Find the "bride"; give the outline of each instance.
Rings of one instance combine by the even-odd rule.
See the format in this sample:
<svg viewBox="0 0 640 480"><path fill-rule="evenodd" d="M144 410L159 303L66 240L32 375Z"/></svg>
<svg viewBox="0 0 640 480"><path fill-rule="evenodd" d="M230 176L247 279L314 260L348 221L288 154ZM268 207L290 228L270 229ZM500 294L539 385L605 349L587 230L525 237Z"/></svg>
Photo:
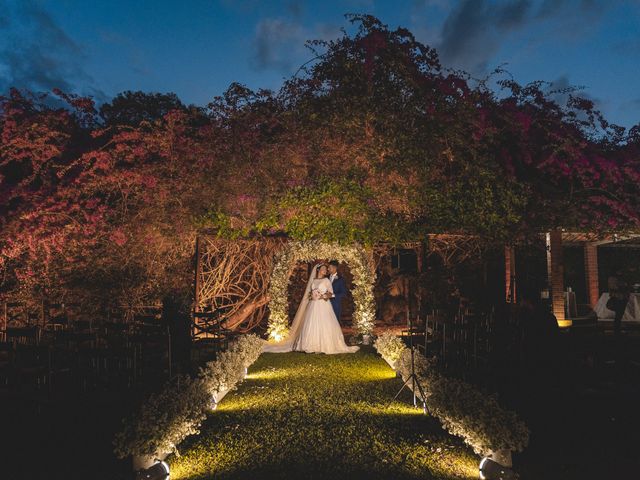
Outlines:
<svg viewBox="0 0 640 480"><path fill-rule="evenodd" d="M301 351L309 353L324 353L328 354L351 353L358 350L359 346L349 346L345 343L342 331L329 300L333 295L332 283L327 277L327 265L319 264L314 267L307 283L306 289L293 321L287 338L279 343L267 343L263 348L263 352L273 352L278 353L294 351Z"/></svg>

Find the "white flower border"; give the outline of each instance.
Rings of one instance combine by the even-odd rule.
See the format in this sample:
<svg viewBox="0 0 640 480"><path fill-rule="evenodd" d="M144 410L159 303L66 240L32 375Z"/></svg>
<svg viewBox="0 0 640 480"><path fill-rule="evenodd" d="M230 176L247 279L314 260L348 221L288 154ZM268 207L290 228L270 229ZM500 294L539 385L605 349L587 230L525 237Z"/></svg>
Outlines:
<svg viewBox="0 0 640 480"><path fill-rule="evenodd" d="M375 268L373 264L373 256L363 247L359 245L343 245L313 241L304 242L298 241L291 241L286 244L283 250L276 255L269 288L270 304L270 314L268 328L269 338L278 342L286 337L289 327L288 302L287 295L289 280L296 263L300 261L309 262L318 259L334 259L348 264L354 279L354 287L351 293L354 301L354 310L353 321L360 335L371 334L373 330L375 317L375 301L373 293L373 288L375 281Z"/></svg>
<svg viewBox="0 0 640 480"><path fill-rule="evenodd" d="M477 454L488 457L506 467L511 467L511 451L521 452L528 444L530 433L526 425L514 412L504 409L499 405L496 397L482 392L467 382L445 376L435 370L432 360L425 357L422 353L414 351L414 370L424 390L425 400L433 415L439 419L443 427L453 435L461 437ZM412 372L411 365L411 352L400 338L386 331L375 341L374 346L383 359L399 374L403 380L407 380ZM420 397L420 392L414 392Z"/></svg>
<svg viewBox="0 0 640 480"><path fill-rule="evenodd" d="M183 375L168 382L163 390L154 394L142 405L137 413L123 420L123 428L115 436L113 443L116 457L123 459L130 455L134 457L135 468L150 466L155 458L163 459L170 453L177 452L177 445L190 435L199 433L199 428L208 411L215 408L224 396L242 382L247 373L247 369L257 360L262 351L264 340L253 334L239 336L229 345L229 349L218 354L217 359L206 363L200 370L196 378L192 378L188 375Z"/></svg>

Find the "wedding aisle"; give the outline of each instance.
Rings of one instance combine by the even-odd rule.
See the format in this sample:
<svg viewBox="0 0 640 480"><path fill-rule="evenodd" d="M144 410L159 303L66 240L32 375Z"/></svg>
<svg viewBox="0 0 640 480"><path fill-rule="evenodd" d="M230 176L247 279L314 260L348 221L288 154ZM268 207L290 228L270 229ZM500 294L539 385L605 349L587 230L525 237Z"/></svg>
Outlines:
<svg viewBox="0 0 640 480"><path fill-rule="evenodd" d="M457 439L443 431L436 420L411 407L408 393L403 394L397 402L391 401L402 384L392 370L371 348L354 354L332 355L294 353L280 354L263 354L250 369L248 377L238 390L229 394L203 424L200 435L193 436L180 446L181 457L170 457L171 479L220 478L246 479L283 478L294 479L381 478L470 479L478 477L478 458Z"/></svg>

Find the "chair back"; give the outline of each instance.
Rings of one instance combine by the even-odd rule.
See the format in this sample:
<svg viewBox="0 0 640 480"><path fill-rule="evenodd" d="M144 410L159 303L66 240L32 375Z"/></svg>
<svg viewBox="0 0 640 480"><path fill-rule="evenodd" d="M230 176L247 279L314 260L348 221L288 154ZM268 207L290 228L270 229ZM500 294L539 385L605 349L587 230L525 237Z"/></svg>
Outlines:
<svg viewBox="0 0 640 480"><path fill-rule="evenodd" d="M8 327L5 333L7 342L12 342L16 344L27 345L35 345L39 344L40 338L40 330L38 326L31 326L27 327Z"/></svg>

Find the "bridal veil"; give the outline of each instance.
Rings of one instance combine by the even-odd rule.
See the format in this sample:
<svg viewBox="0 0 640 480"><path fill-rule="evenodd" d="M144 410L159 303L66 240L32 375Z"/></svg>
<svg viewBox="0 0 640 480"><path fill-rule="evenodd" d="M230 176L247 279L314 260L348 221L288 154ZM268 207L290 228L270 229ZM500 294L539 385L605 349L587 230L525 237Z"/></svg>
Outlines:
<svg viewBox="0 0 640 480"><path fill-rule="evenodd" d="M316 277L318 269L321 264L316 264L313 268L307 282L303 297L299 305L292 323L290 327L289 332L286 338L279 342L271 341L266 342L263 348L263 352L274 353L281 353L293 351L293 346L302 325L308 303L311 290L311 286L313 281Z"/></svg>

